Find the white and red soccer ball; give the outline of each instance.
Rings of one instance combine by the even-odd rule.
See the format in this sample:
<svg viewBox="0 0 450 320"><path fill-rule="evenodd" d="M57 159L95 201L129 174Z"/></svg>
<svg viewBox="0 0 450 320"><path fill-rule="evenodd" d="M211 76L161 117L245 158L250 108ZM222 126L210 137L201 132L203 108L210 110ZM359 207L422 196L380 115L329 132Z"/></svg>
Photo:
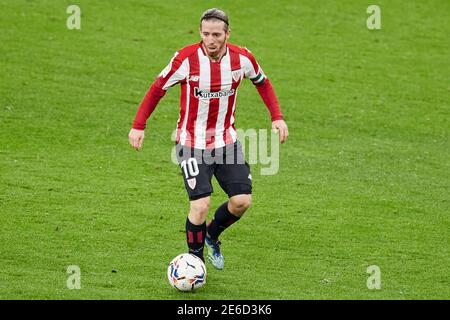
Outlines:
<svg viewBox="0 0 450 320"><path fill-rule="evenodd" d="M206 283L207 274L205 265L201 259L196 256L192 254L187 253L183 253L175 257L169 264L167 271L168 279L170 284L175 288L181 291L192 291L201 287Z"/></svg>

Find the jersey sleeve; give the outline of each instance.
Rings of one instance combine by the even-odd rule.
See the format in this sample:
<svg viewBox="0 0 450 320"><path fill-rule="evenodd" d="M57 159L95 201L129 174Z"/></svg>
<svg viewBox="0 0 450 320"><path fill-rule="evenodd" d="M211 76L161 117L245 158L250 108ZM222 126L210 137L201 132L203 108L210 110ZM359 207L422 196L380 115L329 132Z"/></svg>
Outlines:
<svg viewBox="0 0 450 320"><path fill-rule="evenodd" d="M253 55L249 50L245 48L245 55L243 55L241 59L242 63L242 66L244 70L244 77L249 79L254 83L252 84L258 85L258 86L263 84L266 78L266 77L262 69L256 60Z"/></svg>
<svg viewBox="0 0 450 320"><path fill-rule="evenodd" d="M188 59L181 60L178 53L177 51L170 61L168 65L162 70L158 76L157 80L157 84L161 89L166 90L175 85L184 79L188 76Z"/></svg>
<svg viewBox="0 0 450 320"><path fill-rule="evenodd" d="M272 121L283 120L283 116L281 112L279 103L277 97L273 88L269 80L264 73L262 69L256 60L253 55L248 49L244 48L241 55L241 66L244 71L244 77L248 78L252 81L270 113Z"/></svg>

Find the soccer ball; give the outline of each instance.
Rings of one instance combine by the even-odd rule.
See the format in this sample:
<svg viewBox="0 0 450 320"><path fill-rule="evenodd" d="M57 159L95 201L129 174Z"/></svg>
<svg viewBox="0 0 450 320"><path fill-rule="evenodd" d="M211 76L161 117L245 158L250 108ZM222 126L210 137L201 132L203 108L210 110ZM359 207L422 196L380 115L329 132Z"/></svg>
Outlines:
<svg viewBox="0 0 450 320"><path fill-rule="evenodd" d="M175 257L169 264L167 272L169 283L175 288L181 291L192 291L201 287L206 283L206 278L207 274L205 265L202 260L198 257L192 254L187 253L183 253Z"/></svg>

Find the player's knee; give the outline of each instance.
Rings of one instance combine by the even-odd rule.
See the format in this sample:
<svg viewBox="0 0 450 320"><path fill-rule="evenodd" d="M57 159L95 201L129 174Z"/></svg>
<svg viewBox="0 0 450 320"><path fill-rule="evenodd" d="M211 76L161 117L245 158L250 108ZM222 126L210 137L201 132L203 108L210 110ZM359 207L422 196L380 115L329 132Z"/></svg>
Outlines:
<svg viewBox="0 0 450 320"><path fill-rule="evenodd" d="M238 214L242 215L251 205L251 195L238 195L230 198L230 208L232 212Z"/></svg>
<svg viewBox="0 0 450 320"><path fill-rule="evenodd" d="M203 198L196 200L191 201L190 208L189 218L192 223L196 224L200 224L204 222L208 213L210 202L210 200L208 196L207 198Z"/></svg>

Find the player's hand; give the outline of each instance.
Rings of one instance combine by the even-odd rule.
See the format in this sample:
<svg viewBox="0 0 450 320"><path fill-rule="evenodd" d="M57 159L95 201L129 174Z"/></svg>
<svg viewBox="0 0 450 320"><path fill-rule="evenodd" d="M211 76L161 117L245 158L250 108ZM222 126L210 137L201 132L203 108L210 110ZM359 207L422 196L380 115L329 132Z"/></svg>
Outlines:
<svg viewBox="0 0 450 320"><path fill-rule="evenodd" d="M144 130L140 130L134 129L132 128L129 133L128 138L129 136L129 141L133 148L135 148L138 152L141 148L143 143L144 137Z"/></svg>
<svg viewBox="0 0 450 320"><path fill-rule="evenodd" d="M279 135L280 143L284 143L286 140L289 134L288 132L288 128L284 120L276 120L272 122L272 130L275 132L279 132Z"/></svg>

